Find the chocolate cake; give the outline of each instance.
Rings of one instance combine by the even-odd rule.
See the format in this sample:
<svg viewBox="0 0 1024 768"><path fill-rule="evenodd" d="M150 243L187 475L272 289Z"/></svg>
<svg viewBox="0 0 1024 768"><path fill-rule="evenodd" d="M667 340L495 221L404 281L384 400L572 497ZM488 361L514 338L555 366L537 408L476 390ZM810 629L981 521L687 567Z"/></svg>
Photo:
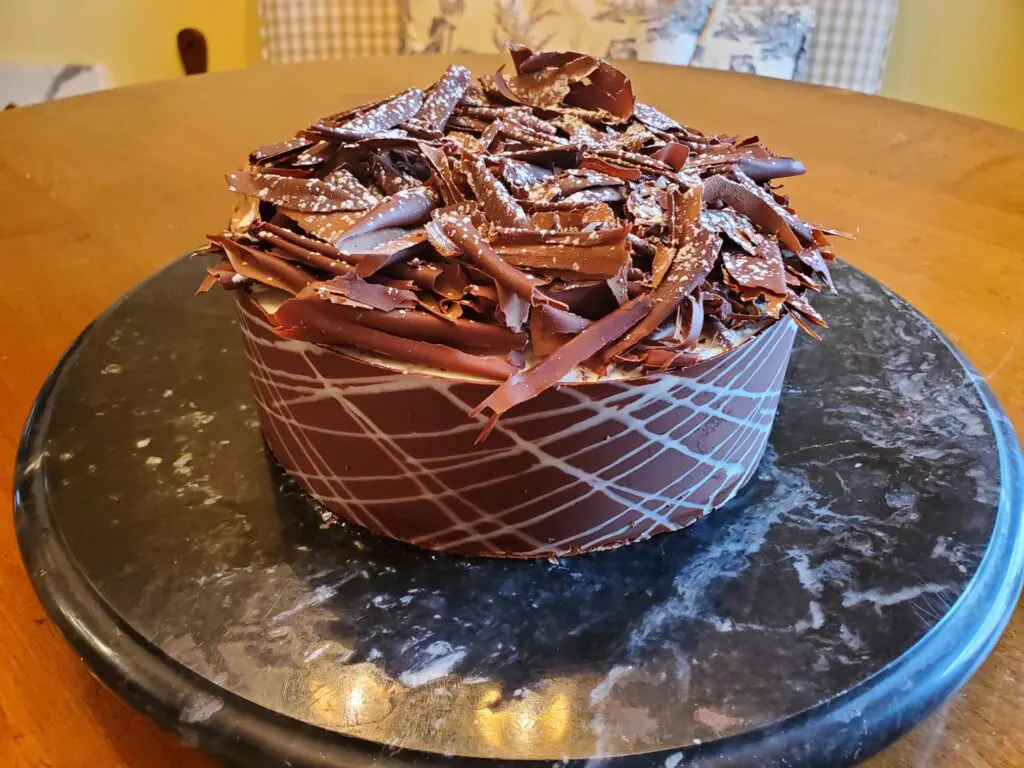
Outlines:
<svg viewBox="0 0 1024 768"><path fill-rule="evenodd" d="M253 150L246 168L227 177L239 200L228 231L208 237L217 256L200 291L218 283L235 294L263 431L270 449L288 474L334 515L387 536L436 550L491 557L561 556L617 546L686 526L729 500L751 477L766 446L795 333L825 326L807 295L831 287L829 231L798 219L774 181L804 172L799 161L772 155L757 139L704 134L635 99L629 78L608 63L581 53L540 53L512 44L513 67L473 81L468 69L452 65L436 83L325 117L290 139Z"/></svg>

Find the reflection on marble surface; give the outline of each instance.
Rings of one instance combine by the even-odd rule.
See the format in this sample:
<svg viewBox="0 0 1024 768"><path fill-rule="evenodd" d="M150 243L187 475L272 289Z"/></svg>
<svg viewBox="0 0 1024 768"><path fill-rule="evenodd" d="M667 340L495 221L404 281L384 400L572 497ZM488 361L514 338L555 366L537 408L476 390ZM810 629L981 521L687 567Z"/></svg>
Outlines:
<svg viewBox="0 0 1024 768"><path fill-rule="evenodd" d="M351 526L326 523L267 456L259 436L229 297L187 298L195 270L179 263L98 323L61 376L36 469L45 474L51 507L70 550L105 600L133 629L186 667L249 701L309 723L385 744L447 754L554 759L671 750L756 729L826 701L882 670L936 625L969 582L990 539L1000 490L999 461L989 417L966 371L922 319L872 281L845 266L836 271L841 293L826 303L832 325L823 344L799 343L769 450L756 478L733 503L687 530L624 549L551 563L470 560L434 554L380 539ZM181 717L194 724L214 715L223 703L212 697L194 702Z"/></svg>

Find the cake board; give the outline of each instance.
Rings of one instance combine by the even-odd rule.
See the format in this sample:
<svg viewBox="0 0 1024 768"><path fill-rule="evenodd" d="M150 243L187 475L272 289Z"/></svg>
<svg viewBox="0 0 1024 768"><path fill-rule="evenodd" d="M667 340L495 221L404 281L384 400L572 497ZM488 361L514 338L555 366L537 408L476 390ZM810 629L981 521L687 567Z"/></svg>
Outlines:
<svg viewBox="0 0 1024 768"><path fill-rule="evenodd" d="M844 765L872 754L911 728L962 684L989 652L1017 602L1022 580L1021 456L1012 428L983 380L920 314L849 265L834 270L840 293L821 302L831 325L822 344L801 339L795 350L771 442L755 479L727 506L686 530L617 550L550 562L479 560L433 553L382 539L351 525L330 524L277 466L261 441L230 296L193 297L197 265L179 260L138 287L85 331L49 378L30 417L18 456L15 505L19 540L29 574L51 618L101 679L140 709L210 751L248 765L550 765L555 762L632 766Z"/></svg>

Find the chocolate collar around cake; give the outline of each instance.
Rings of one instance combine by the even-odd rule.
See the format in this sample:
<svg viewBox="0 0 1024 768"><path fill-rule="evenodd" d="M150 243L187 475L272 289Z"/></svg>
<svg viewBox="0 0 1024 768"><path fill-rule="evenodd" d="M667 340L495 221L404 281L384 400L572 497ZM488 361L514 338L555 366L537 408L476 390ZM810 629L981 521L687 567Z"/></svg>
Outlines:
<svg viewBox="0 0 1024 768"><path fill-rule="evenodd" d="M510 44L514 69L472 80L466 68L451 66L437 83L323 118L290 139L252 151L249 167L228 176L229 188L241 196L229 230L209 238L220 259L202 285L250 291L261 285L280 293L266 319L279 337L362 351L382 358L498 384L471 411L490 411L492 420L558 383L589 376L617 378L686 370L751 339L787 315L808 333L825 324L806 297L830 285L828 230L801 221L771 182L804 171L799 161L773 156L757 139L703 134L636 100L628 77L608 63L581 53L539 53Z"/></svg>

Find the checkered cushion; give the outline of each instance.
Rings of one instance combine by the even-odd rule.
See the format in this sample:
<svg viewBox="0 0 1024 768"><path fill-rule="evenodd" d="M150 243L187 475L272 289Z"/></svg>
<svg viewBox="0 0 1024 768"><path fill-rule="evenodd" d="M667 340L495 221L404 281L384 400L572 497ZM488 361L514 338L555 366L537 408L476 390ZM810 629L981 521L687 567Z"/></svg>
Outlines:
<svg viewBox="0 0 1024 768"><path fill-rule="evenodd" d="M258 0L264 59L272 63L281 63L431 49L423 44L422 35L410 37L410 26L418 18L408 10L414 5L426 19L443 18L457 28L461 17L475 18L477 4L488 5L486 28L465 31L475 43L466 47L476 51L478 45L494 48L492 0ZM814 23L792 75L798 80L872 93L879 91L896 14L897 0L807 0L813 5ZM576 36L584 43L582 30L595 25L574 17L599 6L603 10L595 21L619 21L609 8L662 8L667 0L558 0L558 4L544 3L544 25L555 24L559 33L551 37ZM600 50L587 51L603 56L636 56L677 63L681 51L691 51L695 35L687 33L675 41L668 56L660 50L634 52L620 40L601 41ZM563 18L560 26L547 10L563 6L574 10L573 18ZM501 7L533 9L537 0L500 0ZM678 8L707 8L705 0L678 0ZM768 5L793 5L793 0L761 0ZM742 52L730 52L728 61L743 60ZM750 0L716 0L718 6Z"/></svg>
<svg viewBox="0 0 1024 768"><path fill-rule="evenodd" d="M815 0L816 22L810 38L806 68L802 81L869 93L876 93L880 90L897 10L897 0Z"/></svg>
<svg viewBox="0 0 1024 768"><path fill-rule="evenodd" d="M257 0L264 59L273 64L284 64L304 61L399 53L401 41L401 0Z"/></svg>

